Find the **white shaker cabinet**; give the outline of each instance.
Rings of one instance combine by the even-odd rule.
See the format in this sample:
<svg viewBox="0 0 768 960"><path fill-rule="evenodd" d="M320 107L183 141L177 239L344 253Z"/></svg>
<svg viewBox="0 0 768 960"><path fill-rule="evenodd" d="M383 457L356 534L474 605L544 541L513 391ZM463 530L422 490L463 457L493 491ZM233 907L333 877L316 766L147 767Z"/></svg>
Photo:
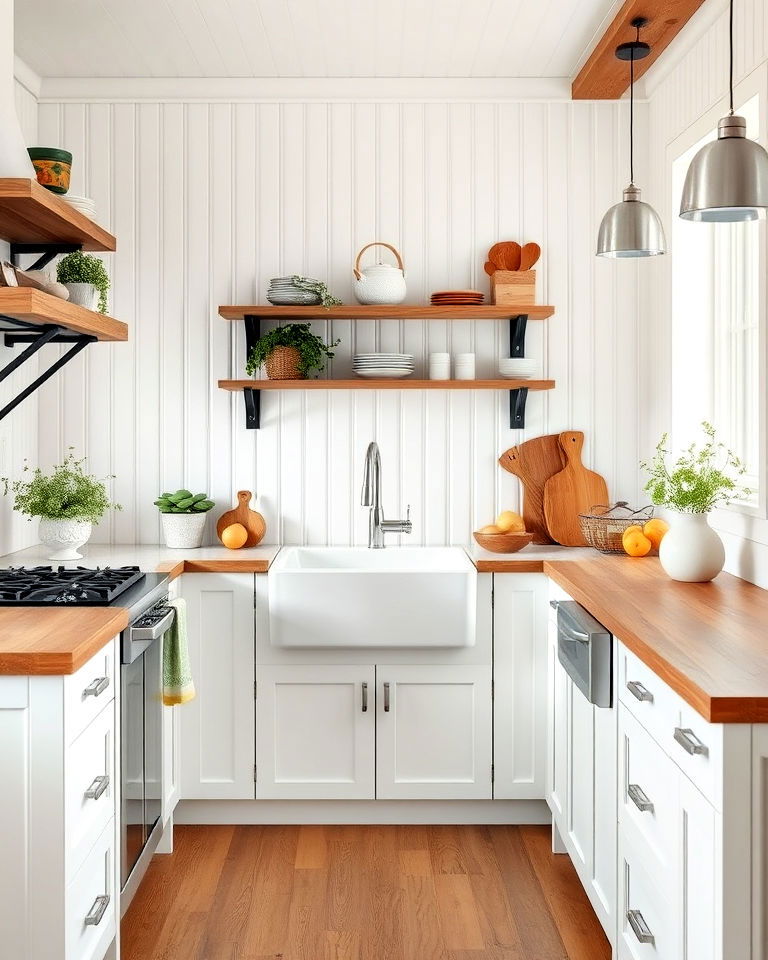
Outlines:
<svg viewBox="0 0 768 960"><path fill-rule="evenodd" d="M256 713L257 799L373 799L375 795L375 668L371 666L286 665L259 668Z"/></svg>
<svg viewBox="0 0 768 960"><path fill-rule="evenodd" d="M187 601L189 649L197 697L179 709L181 799L254 799L254 575L237 573L195 573L182 576L181 594Z"/></svg>
<svg viewBox="0 0 768 960"><path fill-rule="evenodd" d="M491 670L490 666L413 665L377 666L377 750L377 799L491 799L492 729Z"/></svg>

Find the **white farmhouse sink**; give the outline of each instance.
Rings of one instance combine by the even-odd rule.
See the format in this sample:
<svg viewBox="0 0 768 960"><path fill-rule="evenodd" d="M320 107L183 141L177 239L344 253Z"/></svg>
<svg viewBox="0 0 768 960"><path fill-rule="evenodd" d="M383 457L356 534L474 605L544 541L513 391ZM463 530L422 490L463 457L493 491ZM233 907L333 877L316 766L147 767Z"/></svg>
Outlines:
<svg viewBox="0 0 768 960"><path fill-rule="evenodd" d="M465 647L475 644L476 602L476 570L462 548L389 547L378 550L350 547L289 547L282 550L268 572L270 635L272 645L286 647Z"/></svg>

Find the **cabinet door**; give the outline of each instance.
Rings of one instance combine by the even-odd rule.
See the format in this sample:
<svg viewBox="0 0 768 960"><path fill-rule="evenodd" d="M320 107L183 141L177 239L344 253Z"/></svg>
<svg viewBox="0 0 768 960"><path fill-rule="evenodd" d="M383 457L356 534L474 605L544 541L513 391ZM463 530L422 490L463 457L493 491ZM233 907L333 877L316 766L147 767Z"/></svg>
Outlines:
<svg viewBox="0 0 768 960"><path fill-rule="evenodd" d="M256 710L256 747L257 769L256 798L261 799L373 799L375 782L375 671L373 666L303 666L266 666L258 668Z"/></svg>
<svg viewBox="0 0 768 960"><path fill-rule="evenodd" d="M675 912L679 918L679 936L678 955L681 960L721 960L723 952L717 949L718 933L716 890L716 874L722 868L717 855L716 822L717 814L712 806L684 774L679 773L678 821L677 826L678 894Z"/></svg>
<svg viewBox="0 0 768 960"><path fill-rule="evenodd" d="M494 795L495 799L542 799L545 795L547 666L547 578L541 574L494 574L494 766L495 770Z"/></svg>
<svg viewBox="0 0 768 960"><path fill-rule="evenodd" d="M196 691L195 699L174 709L179 715L181 782L181 799L254 799L254 574L202 574L184 574L180 591L188 604L188 629L191 664Z"/></svg>
<svg viewBox="0 0 768 960"><path fill-rule="evenodd" d="M408 666L377 666L377 799L490 799L492 795L491 765L492 761L492 715L491 670L489 666Z"/></svg>
<svg viewBox="0 0 768 960"><path fill-rule="evenodd" d="M561 833L565 834L567 827L567 780L568 768L567 764L568 748L568 678L557 657L557 632L556 623L549 621L549 700L548 717L549 731L547 801Z"/></svg>

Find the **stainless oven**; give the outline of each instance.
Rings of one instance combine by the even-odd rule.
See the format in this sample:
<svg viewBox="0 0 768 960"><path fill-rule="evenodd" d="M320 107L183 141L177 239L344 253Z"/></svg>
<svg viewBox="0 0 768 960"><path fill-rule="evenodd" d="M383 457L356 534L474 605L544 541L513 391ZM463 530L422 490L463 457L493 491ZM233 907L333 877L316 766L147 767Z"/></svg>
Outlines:
<svg viewBox="0 0 768 960"><path fill-rule="evenodd" d="M121 634L121 909L124 914L142 878L162 833L162 729L163 715L162 692L162 638L173 622L175 610L167 605L167 580L144 597L143 610Z"/></svg>
<svg viewBox="0 0 768 960"><path fill-rule="evenodd" d="M558 659L573 682L589 702L599 707L608 708L612 707L612 637L609 631L593 617L588 611L575 601L552 601L557 613Z"/></svg>

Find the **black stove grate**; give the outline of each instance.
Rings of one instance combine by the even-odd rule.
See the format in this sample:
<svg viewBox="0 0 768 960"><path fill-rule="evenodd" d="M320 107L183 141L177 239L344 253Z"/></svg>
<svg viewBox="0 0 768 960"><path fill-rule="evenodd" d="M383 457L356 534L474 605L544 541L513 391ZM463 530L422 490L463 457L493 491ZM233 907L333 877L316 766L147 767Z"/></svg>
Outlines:
<svg viewBox="0 0 768 960"><path fill-rule="evenodd" d="M136 566L112 568L108 567L92 569L81 567L73 568L38 566L31 568L11 568L0 570L0 606L7 605L41 606L55 604L84 605L109 605L126 590L144 577L144 573Z"/></svg>

